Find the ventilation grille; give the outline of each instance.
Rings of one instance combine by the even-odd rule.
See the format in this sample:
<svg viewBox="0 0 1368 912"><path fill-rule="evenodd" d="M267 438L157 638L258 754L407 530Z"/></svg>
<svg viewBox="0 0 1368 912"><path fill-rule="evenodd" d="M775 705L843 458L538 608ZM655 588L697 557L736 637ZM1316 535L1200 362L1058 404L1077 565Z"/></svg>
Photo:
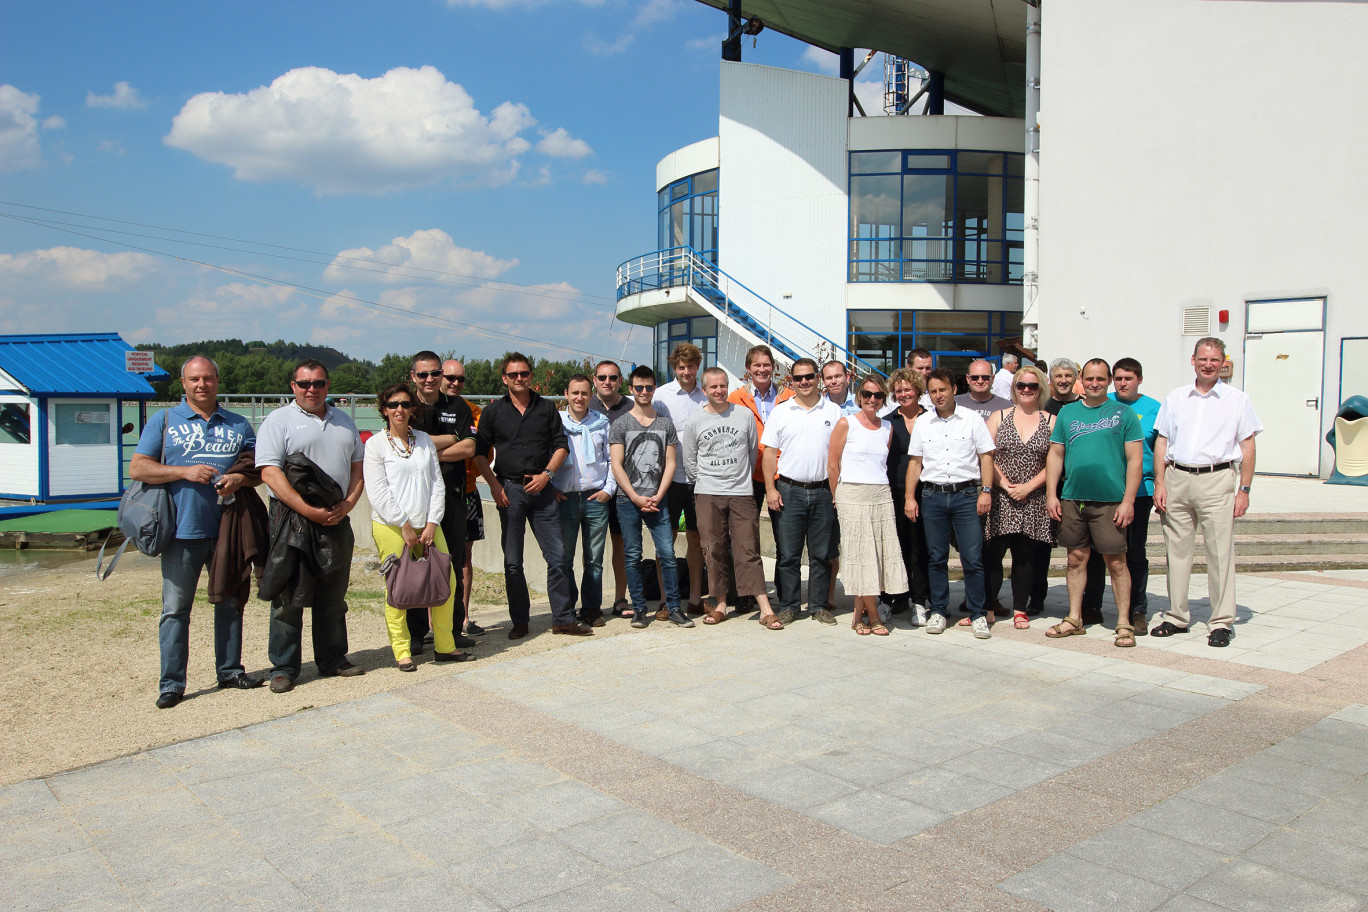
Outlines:
<svg viewBox="0 0 1368 912"><path fill-rule="evenodd" d="M1210 334L1211 314L1211 308L1207 306L1193 306L1183 308L1183 336L1206 336Z"/></svg>

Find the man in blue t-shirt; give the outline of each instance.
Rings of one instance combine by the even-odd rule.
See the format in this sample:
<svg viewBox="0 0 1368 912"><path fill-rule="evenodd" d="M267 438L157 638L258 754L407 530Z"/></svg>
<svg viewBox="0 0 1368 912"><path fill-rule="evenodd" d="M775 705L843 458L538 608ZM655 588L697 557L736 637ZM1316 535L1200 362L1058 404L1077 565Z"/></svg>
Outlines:
<svg viewBox="0 0 1368 912"><path fill-rule="evenodd" d="M1113 367L1113 391L1110 398L1129 407L1140 421L1143 437L1143 458L1141 486L1135 499L1134 518L1126 530L1127 538L1126 561L1130 578L1130 621L1137 637L1147 635L1147 587L1149 568L1146 545L1153 504L1154 479L1153 446L1156 437L1155 422L1161 406L1160 401L1139 392L1143 379L1142 366L1136 359L1127 357L1118 360ZM1089 557L1082 618L1085 624L1102 623L1101 609L1104 585L1104 563L1100 554L1095 552Z"/></svg>
<svg viewBox="0 0 1368 912"><path fill-rule="evenodd" d="M205 356L193 356L182 365L181 380L186 394L181 404L156 415L143 430L128 472L133 481L168 485L176 512L176 536L160 556L163 581L163 603L159 626L161 672L157 708L172 708L182 700L186 686L190 614L201 570L210 562L218 538L221 514L218 498L231 496L246 480L242 474L227 473L242 451L256 448L255 433L245 417L217 407L218 367ZM241 659L243 607L232 597L214 605L216 666L219 688L252 689L265 683L246 674Z"/></svg>
<svg viewBox="0 0 1368 912"><path fill-rule="evenodd" d="M1069 615L1045 632L1051 638L1085 633L1082 612L1087 562L1093 550L1101 552L1110 573L1118 611L1115 646L1134 647L1134 630L1129 620L1130 582L1126 561L1127 541L1125 530L1133 521L1135 500L1142 478L1142 433L1139 419L1129 407L1106 396L1112 378L1109 364L1100 358L1085 363L1082 374L1084 397L1062 407L1055 422L1046 468L1047 511L1060 524L1057 542L1067 549ZM1058 488L1061 473L1065 476L1062 491Z"/></svg>

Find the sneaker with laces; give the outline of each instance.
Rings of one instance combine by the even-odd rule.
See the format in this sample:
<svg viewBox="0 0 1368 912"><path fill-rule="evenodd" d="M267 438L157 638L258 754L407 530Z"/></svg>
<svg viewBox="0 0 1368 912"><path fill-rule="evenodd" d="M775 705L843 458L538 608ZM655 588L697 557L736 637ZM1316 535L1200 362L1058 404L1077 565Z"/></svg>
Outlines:
<svg viewBox="0 0 1368 912"><path fill-rule="evenodd" d="M633 628L640 629L648 627L647 613L643 610L640 610L634 612L630 625Z"/></svg>
<svg viewBox="0 0 1368 912"><path fill-rule="evenodd" d="M945 616L939 613L929 614L925 626L926 632L933 635L943 633L946 627L947 623Z"/></svg>
<svg viewBox="0 0 1368 912"><path fill-rule="evenodd" d="M973 619L971 625L974 637L980 639L984 639L991 638L991 631L986 617L982 616Z"/></svg>
<svg viewBox="0 0 1368 912"><path fill-rule="evenodd" d="M830 625L835 625L837 622L835 617L829 609L823 607L814 612L812 616L815 620L823 624Z"/></svg>
<svg viewBox="0 0 1368 912"><path fill-rule="evenodd" d="M925 627L928 622L928 611L925 605L921 604L913 604L914 618L914 626L921 627Z"/></svg>
<svg viewBox="0 0 1368 912"><path fill-rule="evenodd" d="M668 620L674 625L679 627L692 628L696 626L694 621L681 609L676 609L668 612Z"/></svg>

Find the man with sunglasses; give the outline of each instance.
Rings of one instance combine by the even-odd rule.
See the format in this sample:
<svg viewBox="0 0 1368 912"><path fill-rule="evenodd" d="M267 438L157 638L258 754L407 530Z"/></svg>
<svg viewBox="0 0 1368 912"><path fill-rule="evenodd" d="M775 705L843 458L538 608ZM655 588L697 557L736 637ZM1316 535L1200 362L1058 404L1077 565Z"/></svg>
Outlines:
<svg viewBox="0 0 1368 912"><path fill-rule="evenodd" d="M610 425L620 416L631 410L633 403L632 397L622 395L622 373L616 362L604 359L596 365L594 375L595 395L590 399L589 409L602 414L608 419ZM627 597L625 554L620 520L617 509L617 500L615 496L608 501L608 525L615 593L611 611L615 616L628 617L632 614L631 604Z"/></svg>
<svg viewBox="0 0 1368 912"><path fill-rule="evenodd" d="M559 511L551 481L569 453L561 416L553 403L530 388L532 371L528 357L516 352L506 355L501 372L506 394L485 406L476 433L476 450L482 473L488 469L488 453L496 454L490 490L499 512L504 557L505 579L511 624L508 639L521 639L529 634L530 598L522 564L526 528L530 525L546 565L547 588L552 612L552 634L590 636L594 630L577 622L571 585L565 575Z"/></svg>
<svg viewBox="0 0 1368 912"><path fill-rule="evenodd" d="M276 535L285 533L275 519L284 506L307 521L330 530L336 544L339 569L315 576L312 600L312 635L315 660L320 677L361 675L364 671L347 660L346 600L354 541L348 516L362 495L364 448L351 417L326 402L330 376L325 365L311 358L298 363L291 382L295 400L267 415L257 433L256 465L272 494L270 509L274 547ZM269 688L276 693L290 692L301 670L303 605L277 595L272 601L268 653L273 666ZM284 470L286 459L298 453L308 458L345 493L343 499L327 508L308 504L291 483Z"/></svg>
<svg viewBox="0 0 1368 912"><path fill-rule="evenodd" d="M463 513L465 520L465 532L464 563L462 569L462 604L459 615L454 614L453 623L458 633L463 629L468 636L480 636L486 631L469 618L469 609L473 579L473 543L485 539L483 508L477 485L481 475L472 454L465 462L465 475L462 485L464 493ZM466 382L466 372L462 362L453 359L442 362L443 392L450 397L460 398L470 412L469 436L473 440L481 413L481 407L461 396Z"/></svg>
<svg viewBox="0 0 1368 912"><path fill-rule="evenodd" d="M819 368L812 358L802 358L795 362L790 377L795 396L775 406L761 436L763 472L769 509L780 514L774 528L779 623L786 625L793 620L800 609L801 587L800 559L805 543L809 554L808 604L812 617L825 625L837 622L825 604L829 592L838 541L837 519L827 476L827 460L830 437L842 415L839 407L822 393Z"/></svg>
<svg viewBox="0 0 1368 912"><path fill-rule="evenodd" d="M411 419L411 427L429 434L437 454L445 489L445 512L440 524L449 554L455 556L464 555L466 523L464 487L466 474L466 460L474 456L473 416L464 399L447 395L443 390L445 380L440 356L428 349L415 354L411 363L411 381L416 391L418 405ZM411 650L414 655L420 654L429 628L427 612L411 611L407 613L411 639ZM474 647L475 641L462 633L463 612L453 612L453 635L457 648ZM464 604L463 592L456 592L455 602ZM456 578L458 586L463 586L462 574Z"/></svg>

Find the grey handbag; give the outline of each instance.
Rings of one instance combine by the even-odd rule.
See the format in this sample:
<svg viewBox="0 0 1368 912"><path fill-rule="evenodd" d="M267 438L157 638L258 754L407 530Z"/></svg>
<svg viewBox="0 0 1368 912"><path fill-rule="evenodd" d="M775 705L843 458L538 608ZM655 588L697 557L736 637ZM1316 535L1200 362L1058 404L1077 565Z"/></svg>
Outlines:
<svg viewBox="0 0 1368 912"><path fill-rule="evenodd" d="M432 608L443 605L451 596L451 557L434 546L428 546L421 557L415 557L411 548L405 547L396 555L388 555L380 566L386 581L386 596L388 605L400 609Z"/></svg>
<svg viewBox="0 0 1368 912"><path fill-rule="evenodd" d="M124 540L112 557L107 567L102 566L108 539L103 544L97 559L96 576L102 581L110 575L130 542L142 553L154 557L159 556L175 537L176 519L174 503L167 485L134 482L123 492L117 514L117 523ZM165 447L166 423L163 411L163 452Z"/></svg>

